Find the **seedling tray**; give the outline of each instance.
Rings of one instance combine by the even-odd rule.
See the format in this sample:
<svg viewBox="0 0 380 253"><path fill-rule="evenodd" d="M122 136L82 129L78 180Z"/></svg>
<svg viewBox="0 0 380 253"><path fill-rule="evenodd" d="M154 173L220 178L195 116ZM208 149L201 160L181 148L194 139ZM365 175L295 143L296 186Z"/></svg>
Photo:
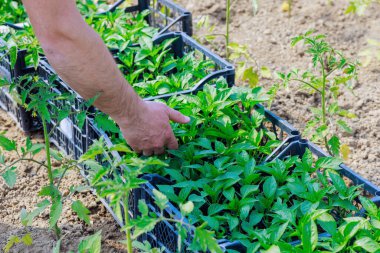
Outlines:
<svg viewBox="0 0 380 253"><path fill-rule="evenodd" d="M147 21L151 27L155 27L160 29L160 34L168 32L177 32L175 31L183 32L191 36L193 35L192 17L192 13L172 1L168 0L139 0L135 0L133 5L129 7L125 8L125 12L130 13L139 13L149 9L150 13L147 17ZM116 9L121 5L124 4L125 0L120 0L111 7L109 11L112 11Z"/></svg>
<svg viewBox="0 0 380 253"><path fill-rule="evenodd" d="M231 87L233 85L235 73L233 66L221 58L200 45L190 37L184 33L177 32L175 33L169 33L162 35L155 39L155 43L160 43L167 39L174 38L179 38L174 42L172 49L175 55L180 57L187 53L195 51L196 54L203 59L208 59L213 61L215 66L215 70L205 77L192 88L188 90L151 97L145 98L143 99L150 101L158 99L168 99L173 96L177 96L183 94L195 93L203 88L205 84L207 84L214 80L216 81L219 77L224 77ZM63 126L51 126L53 133L50 139L61 150L67 155L77 157L87 151L82 148L82 139L87 137L89 134L86 128L80 128L75 122L74 118L66 118L61 125ZM92 112L95 111L95 108L83 108L84 100L59 77L55 79L54 83L57 91L76 94L77 99L74 105L72 105L72 110L75 111L86 109ZM46 59L41 59L38 71L39 76L48 86L50 77L57 75L54 69L49 64ZM274 122L279 121L273 114L271 118ZM284 129L290 130L290 126L287 126L284 122ZM295 129L291 129L291 131L296 131Z"/></svg>
<svg viewBox="0 0 380 253"><path fill-rule="evenodd" d="M72 114L60 122L56 122L53 120L47 123L47 127L50 134L50 142L54 144L61 151L65 154L74 158L77 159L86 151L85 148L86 139L85 132L86 127L85 122L84 126L80 127L75 115L75 113L88 108L84 108L85 101L59 77L57 76L53 79L54 85L52 86L48 84L52 76L55 76L55 72L44 58L40 63L37 73L40 79L42 80L51 87L51 92L58 94L71 94L75 96L75 103L70 105ZM56 100L47 102L59 108L68 101L62 100Z"/></svg>
<svg viewBox="0 0 380 253"><path fill-rule="evenodd" d="M284 159L288 157L297 156L302 156L305 152L308 148L316 158L325 157L329 156L328 154L315 144L304 139L298 139L289 145L279 153L277 155L276 159ZM374 184L360 176L347 166L343 164L340 165L340 170L337 170L341 176L349 181L353 185L361 185L368 195L369 194L373 196L372 200L375 204L380 205L380 188ZM245 252L248 250L239 242L228 242L222 245L224 249L233 250L239 252ZM319 238L325 238L331 236L327 233L319 234ZM293 246L298 245L301 241L295 241L291 243ZM363 211L361 210L358 215Z"/></svg>
<svg viewBox="0 0 380 253"><path fill-rule="evenodd" d="M13 95L9 92L8 88L4 87L0 89L0 107L8 113L17 124L19 128L25 132L29 132L34 131L40 129L41 125L37 117L32 117L31 112L27 112L17 101ZM17 53L17 59L13 68L11 62L9 55L3 51L0 52L0 78L3 78L9 82L15 81L20 77L34 72L34 69L26 66L25 60L26 50L19 50ZM6 42L0 38L0 47L5 46ZM20 91L19 89L16 91Z"/></svg>
<svg viewBox="0 0 380 253"><path fill-rule="evenodd" d="M290 141L271 155L269 160L278 159L284 159L291 156L302 156L307 148L317 157L323 157L328 156L324 151L314 144L297 136L292 135L289 131L293 129L290 124L268 111L264 111L270 124L280 123L282 126L276 125L276 129L284 135L287 134ZM146 240L151 243L153 247L164 247L167 252L176 252L177 246L177 236L175 227L171 224L166 222L161 222L153 231L139 238L142 242ZM159 214L154 204L152 191L155 189L155 185L166 184L168 183L166 179L157 175L145 175L144 178L148 181L139 189L134 190L131 195L129 212L132 217L138 214L137 204L139 199L144 199L148 205L152 212ZM358 175L345 165L343 163L340 167L339 173L345 178L351 181L352 185L362 185L365 190L370 194L374 196L379 196L380 190L377 186L366 180ZM88 140L87 147L92 144L92 141L103 137L107 146L112 147L112 142L105 132L95 126L90 118L87 125L90 134ZM246 252L246 248L239 242L229 242L226 240L219 240L220 247L225 251L232 250L239 252ZM176 217L180 217L180 212L171 204L165 211L165 215L170 215ZM109 212L113 215L120 226L123 226L123 221L115 213L106 200L103 200ZM329 237L328 233L323 233L319 235L320 238ZM376 204L380 203L379 197L373 199ZM291 245L297 245L300 241L294 241ZM263 110L263 106L258 106L259 110ZM113 156L120 157L116 152Z"/></svg>
<svg viewBox="0 0 380 253"><path fill-rule="evenodd" d="M299 133L293 126L283 119L266 109L259 104L256 109L264 114L266 118L265 122L262 126L272 131L282 143L267 159L271 159L276 157L284 151L291 147L291 143L300 139ZM164 247L167 252L176 252L177 246L177 233L175 227L171 224L167 222L161 222L155 227L153 231L140 237L139 240L143 241L147 240L154 247ZM168 180L158 175L145 175L143 178L147 180L148 182L144 184L138 189L134 190L131 195L129 212L132 217L134 217L139 214L137 206L139 199L144 199L152 212L156 212L159 215L155 206L152 193L156 185L168 183ZM108 147L112 147L113 143L107 134L96 126L92 118L88 118L87 127L87 134L88 132L86 148L93 144L93 141L103 137L105 142ZM171 204L165 211L164 215L176 217L181 217L181 213ZM102 200L107 203L106 207L113 216L119 225L123 227L123 219L117 216L112 208L107 202L107 200ZM223 249L227 249L230 246L227 240L221 240L219 243ZM121 159L119 154L116 151L111 154L118 159ZM103 161L105 157L99 157L99 162ZM84 175L86 175L85 169L84 167ZM189 239L193 235L189 234Z"/></svg>
<svg viewBox="0 0 380 253"><path fill-rule="evenodd" d="M235 80L235 70L232 64L228 62L207 48L197 42L192 38L186 34L182 32L172 32L157 36L153 41L153 44L156 45L163 43L165 40L177 38L172 44L171 47L171 51L176 58L180 58L190 53L194 54L195 58L203 60L208 60L213 62L214 66L214 70L197 83L191 88L186 90L155 96L148 97L143 99L150 101L161 99L167 99L171 97L186 94L195 93L200 90L202 90L204 86L212 81L216 81L218 78L223 77L231 88L234 84ZM116 56L116 61L119 61ZM114 50L113 53L117 53Z"/></svg>

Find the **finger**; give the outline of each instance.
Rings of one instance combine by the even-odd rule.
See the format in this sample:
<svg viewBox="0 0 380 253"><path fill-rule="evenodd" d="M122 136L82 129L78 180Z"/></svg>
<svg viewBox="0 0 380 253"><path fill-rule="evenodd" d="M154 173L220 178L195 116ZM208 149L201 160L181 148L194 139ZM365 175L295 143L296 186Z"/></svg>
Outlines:
<svg viewBox="0 0 380 253"><path fill-rule="evenodd" d="M144 156L152 156L154 152L152 151L154 150L144 150L143 153Z"/></svg>
<svg viewBox="0 0 380 253"><path fill-rule="evenodd" d="M169 119L177 123L185 124L190 122L190 118L175 110L171 108L169 108Z"/></svg>
<svg viewBox="0 0 380 253"><path fill-rule="evenodd" d="M165 153L165 151L164 147L160 148L155 148L154 151L154 155L161 155Z"/></svg>
<svg viewBox="0 0 380 253"><path fill-rule="evenodd" d="M176 138L175 137L173 132L172 131L168 139L167 144L167 148L173 150L179 149L178 148L178 143Z"/></svg>

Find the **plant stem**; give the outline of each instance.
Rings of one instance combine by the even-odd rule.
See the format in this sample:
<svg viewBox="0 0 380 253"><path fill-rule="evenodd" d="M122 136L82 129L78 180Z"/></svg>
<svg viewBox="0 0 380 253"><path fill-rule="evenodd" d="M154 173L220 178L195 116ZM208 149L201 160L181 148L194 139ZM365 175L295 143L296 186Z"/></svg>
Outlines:
<svg viewBox="0 0 380 253"><path fill-rule="evenodd" d="M323 60L321 60L322 74L322 88L321 92L322 108L322 122L327 128L327 119L326 102L327 104L326 95L326 78L325 67L323 63ZM327 136L324 136L324 144L330 155L332 155L331 152L328 142Z"/></svg>
<svg viewBox="0 0 380 253"><path fill-rule="evenodd" d="M48 133L47 129L46 120L42 118L43 131L45 143L46 155L47 167L49 182L52 187L54 185L52 169L50 151L50 145Z"/></svg>
<svg viewBox="0 0 380 253"><path fill-rule="evenodd" d="M227 0L226 13L226 34L225 39L226 37L226 56L227 60L229 60L230 54L229 50L230 38L230 13L231 1L229 0Z"/></svg>
<svg viewBox="0 0 380 253"><path fill-rule="evenodd" d="M126 196L123 200L124 208L124 212L126 231L127 251L129 253L133 253L132 243L131 236L131 229L129 228L130 222L129 211L128 213L129 208L129 204L128 202L129 198L129 194L128 192Z"/></svg>

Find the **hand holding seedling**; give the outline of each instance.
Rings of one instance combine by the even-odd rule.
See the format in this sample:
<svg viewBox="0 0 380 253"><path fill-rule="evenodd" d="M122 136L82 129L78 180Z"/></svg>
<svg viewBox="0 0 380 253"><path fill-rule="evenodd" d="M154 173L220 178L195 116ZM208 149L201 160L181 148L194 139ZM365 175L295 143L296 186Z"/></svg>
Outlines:
<svg viewBox="0 0 380 253"><path fill-rule="evenodd" d="M124 137L128 143L136 152L141 153L146 156L157 155L163 154L166 146L169 149L178 149L178 143L174 135L168 120L183 124L187 123L191 120L179 112L163 104L156 102L148 102L140 100L134 107L134 113L128 116L123 118L117 122L120 127Z"/></svg>
<svg viewBox="0 0 380 253"><path fill-rule="evenodd" d="M177 112L161 104L143 102L126 80L118 68L112 56L102 40L96 32L86 24L73 1L27 0L22 0L25 6L36 34L50 63L61 77L67 83L85 99L97 98L94 104L105 113L109 115L120 125L125 137L132 148L147 155L164 153L164 147L175 149L178 145L169 124L169 120L185 124L189 119Z"/></svg>

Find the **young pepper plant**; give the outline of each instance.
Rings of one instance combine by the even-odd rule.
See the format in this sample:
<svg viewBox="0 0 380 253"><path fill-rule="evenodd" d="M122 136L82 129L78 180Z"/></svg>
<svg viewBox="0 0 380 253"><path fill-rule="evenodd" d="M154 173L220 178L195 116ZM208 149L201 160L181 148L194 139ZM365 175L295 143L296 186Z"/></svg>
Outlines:
<svg viewBox="0 0 380 253"><path fill-rule="evenodd" d="M292 39L292 47L302 41L307 48L305 53L310 56L312 60L313 68L303 71L296 69L288 73L278 73L279 78L284 86L288 86L290 82L300 84L301 89L305 89L312 94L317 94L320 98L320 108L311 107L312 115L312 119L308 121L305 131L307 135L311 135L313 141L323 143L331 155L340 155L340 151L343 150L338 136L337 128L341 129L345 132L352 133L352 131L345 119L351 119L356 117L356 115L340 107L338 101L342 87L352 91L352 82L357 79L357 72L358 62L349 60L339 51L333 48L326 40L325 35L313 35L313 31L309 31L304 34L296 37ZM346 153L342 155L346 158Z"/></svg>

